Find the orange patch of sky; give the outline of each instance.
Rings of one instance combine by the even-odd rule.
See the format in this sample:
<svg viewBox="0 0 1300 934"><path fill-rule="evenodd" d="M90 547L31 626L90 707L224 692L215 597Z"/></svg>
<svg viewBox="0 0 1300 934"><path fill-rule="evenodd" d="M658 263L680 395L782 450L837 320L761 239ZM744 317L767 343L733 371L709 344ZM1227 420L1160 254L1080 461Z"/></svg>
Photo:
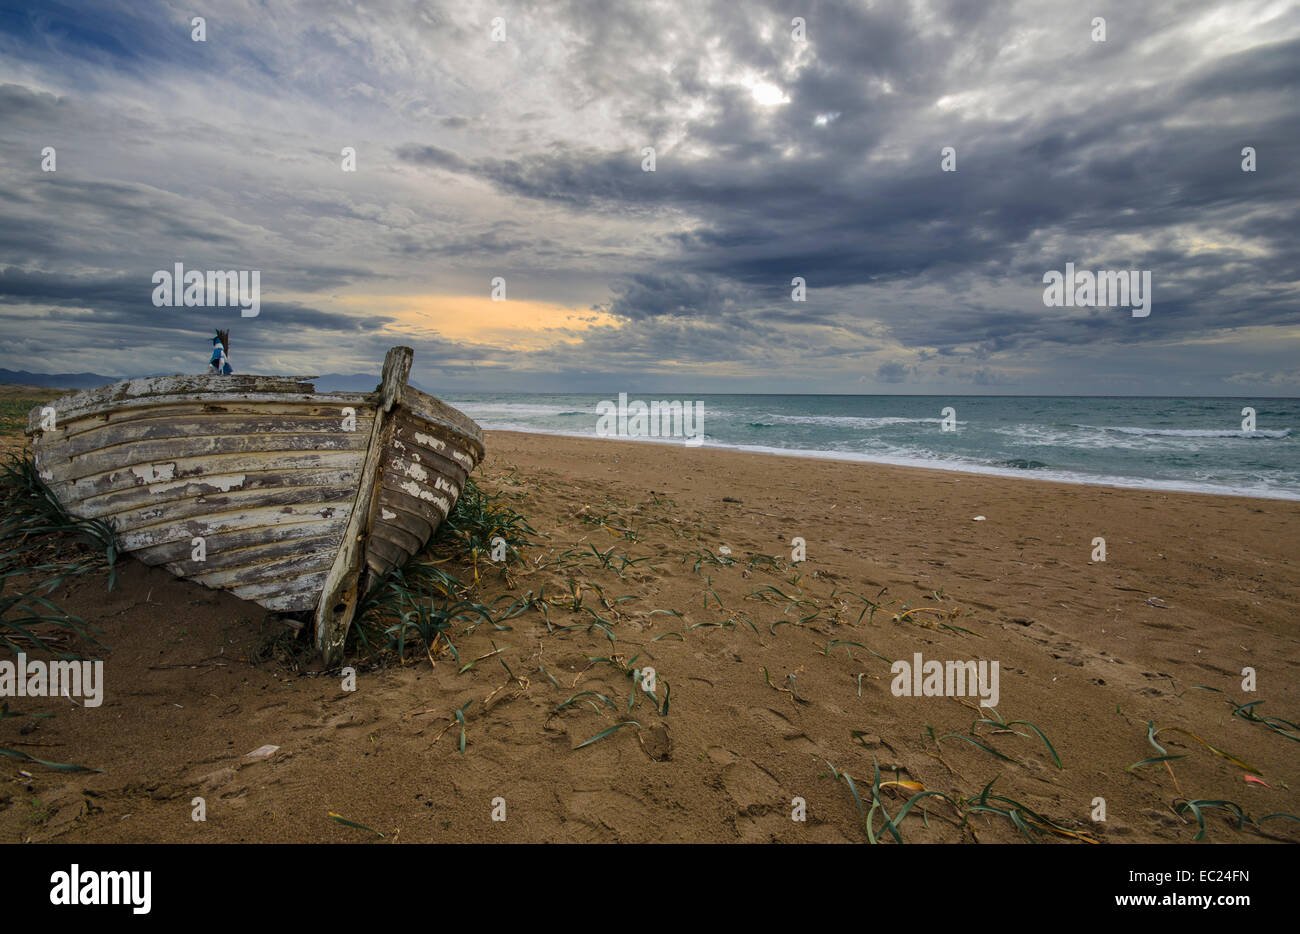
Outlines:
<svg viewBox="0 0 1300 934"><path fill-rule="evenodd" d="M621 326L621 322L609 314L585 308L579 309L553 303L512 299L493 301L490 297L424 294L393 296L348 296L344 304L395 319L389 327L392 332L414 334L435 332L444 339L509 349L538 350L539 340L553 344L582 342L579 332L601 326Z"/></svg>

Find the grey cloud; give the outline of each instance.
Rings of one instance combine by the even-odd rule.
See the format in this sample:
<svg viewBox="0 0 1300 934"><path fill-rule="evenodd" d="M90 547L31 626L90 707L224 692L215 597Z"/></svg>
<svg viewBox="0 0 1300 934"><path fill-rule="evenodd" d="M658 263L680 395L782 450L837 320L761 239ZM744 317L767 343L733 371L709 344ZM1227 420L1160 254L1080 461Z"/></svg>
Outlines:
<svg viewBox="0 0 1300 934"><path fill-rule="evenodd" d="M802 379L910 378L894 355L938 359L983 386L1013 364L1047 373L1094 351L1129 360L1221 335L1287 327L1297 321L1300 209L1300 112L1300 13L1285 10L1248 33L1249 6L1213 2L1129 4L1103 0L1094 12L1052 2L807 3L796 12L779 2L616 5L578 0L560 4L524 3L506 12L510 42L488 41L489 6L330 3L318 17L233 9L210 26L223 40L196 51L170 7L100 5L78 19L67 6L0 23L0 53L23 66L0 74L0 156L1 303L45 303L67 327L73 305L149 334L133 288L143 270L184 261L259 267L295 300L275 303L276 339L305 353L330 352L315 332L383 341L391 319L340 311L336 296L361 283L398 291L480 289L484 269L504 267L541 297L608 312L621 326L574 332L580 343L536 354L437 344L430 347L484 370L592 374L696 364L764 373L775 359ZM1040 276L1071 261L1090 268L1151 269L1156 284L1153 314L1138 323L1117 309L1045 309ZM1188 25L1221 10L1232 53L1189 38ZM60 138L60 173L48 179L34 169L45 138ZM790 102L764 107L744 81L775 82ZM333 156L343 144L360 146L362 171L345 177ZM807 18L810 43L800 51L788 37L794 11ZM1093 13L1108 17L1107 43L1087 38ZM1241 146L1258 148L1259 172L1239 171ZM958 172L939 172L939 148L957 147ZM657 172L640 171L641 145L657 147ZM808 302L790 302L791 277L807 279ZM207 95L212 112L179 106ZM921 366L909 376L920 384L938 372ZM818 128L817 113L840 114Z"/></svg>

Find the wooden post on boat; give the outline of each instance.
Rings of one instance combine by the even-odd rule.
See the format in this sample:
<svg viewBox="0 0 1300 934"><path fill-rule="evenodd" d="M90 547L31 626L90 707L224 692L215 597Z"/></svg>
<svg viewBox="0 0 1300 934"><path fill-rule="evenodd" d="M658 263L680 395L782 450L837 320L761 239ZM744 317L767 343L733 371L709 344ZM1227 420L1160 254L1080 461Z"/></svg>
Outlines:
<svg viewBox="0 0 1300 934"><path fill-rule="evenodd" d="M380 482L380 467L391 433L391 423L387 416L402 399L413 360L413 348L400 346L389 350L385 358L371 435L360 477L356 499L335 560L325 580L315 616L315 643L327 665L333 666L341 660L345 642L359 598L359 579L364 566L365 541L379 499L375 494Z"/></svg>

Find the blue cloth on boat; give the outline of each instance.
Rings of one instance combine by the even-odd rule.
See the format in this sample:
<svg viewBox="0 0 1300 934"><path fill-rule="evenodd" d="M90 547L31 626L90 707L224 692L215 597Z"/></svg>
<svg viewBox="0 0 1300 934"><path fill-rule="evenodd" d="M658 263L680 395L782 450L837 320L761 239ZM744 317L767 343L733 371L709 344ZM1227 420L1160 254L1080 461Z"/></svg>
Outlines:
<svg viewBox="0 0 1300 934"><path fill-rule="evenodd" d="M214 374L229 375L234 373L226 355L225 349L219 338L213 337L213 352L210 361L209 373Z"/></svg>

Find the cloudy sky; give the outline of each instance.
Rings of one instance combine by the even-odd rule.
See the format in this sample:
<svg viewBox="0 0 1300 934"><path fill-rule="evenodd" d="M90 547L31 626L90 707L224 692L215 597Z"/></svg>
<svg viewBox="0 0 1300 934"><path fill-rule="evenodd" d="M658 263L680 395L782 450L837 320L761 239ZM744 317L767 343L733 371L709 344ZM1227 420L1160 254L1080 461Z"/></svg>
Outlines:
<svg viewBox="0 0 1300 934"><path fill-rule="evenodd" d="M204 370L212 327L229 328L236 372L375 372L387 346L414 345L416 379L433 390L547 391L1260 394L1300 394L1300 6L1290 2L874 1L350 2L0 2L0 368L127 375ZM154 307L152 275L179 262L197 270L260 270L261 314L243 319L237 309ZM1045 307L1043 275L1070 262L1085 270L1150 270L1154 294L1149 318L1118 308ZM1242 172L1243 147L1256 150L1257 171ZM356 172L343 171L343 147L356 150ZM956 171L942 171L943 147L955 149ZM792 301L793 278L806 280L806 301ZM491 300L493 278L504 278L506 301ZM44 148L55 148L55 171L42 171ZM193 17L204 17L205 41L194 41Z"/></svg>

